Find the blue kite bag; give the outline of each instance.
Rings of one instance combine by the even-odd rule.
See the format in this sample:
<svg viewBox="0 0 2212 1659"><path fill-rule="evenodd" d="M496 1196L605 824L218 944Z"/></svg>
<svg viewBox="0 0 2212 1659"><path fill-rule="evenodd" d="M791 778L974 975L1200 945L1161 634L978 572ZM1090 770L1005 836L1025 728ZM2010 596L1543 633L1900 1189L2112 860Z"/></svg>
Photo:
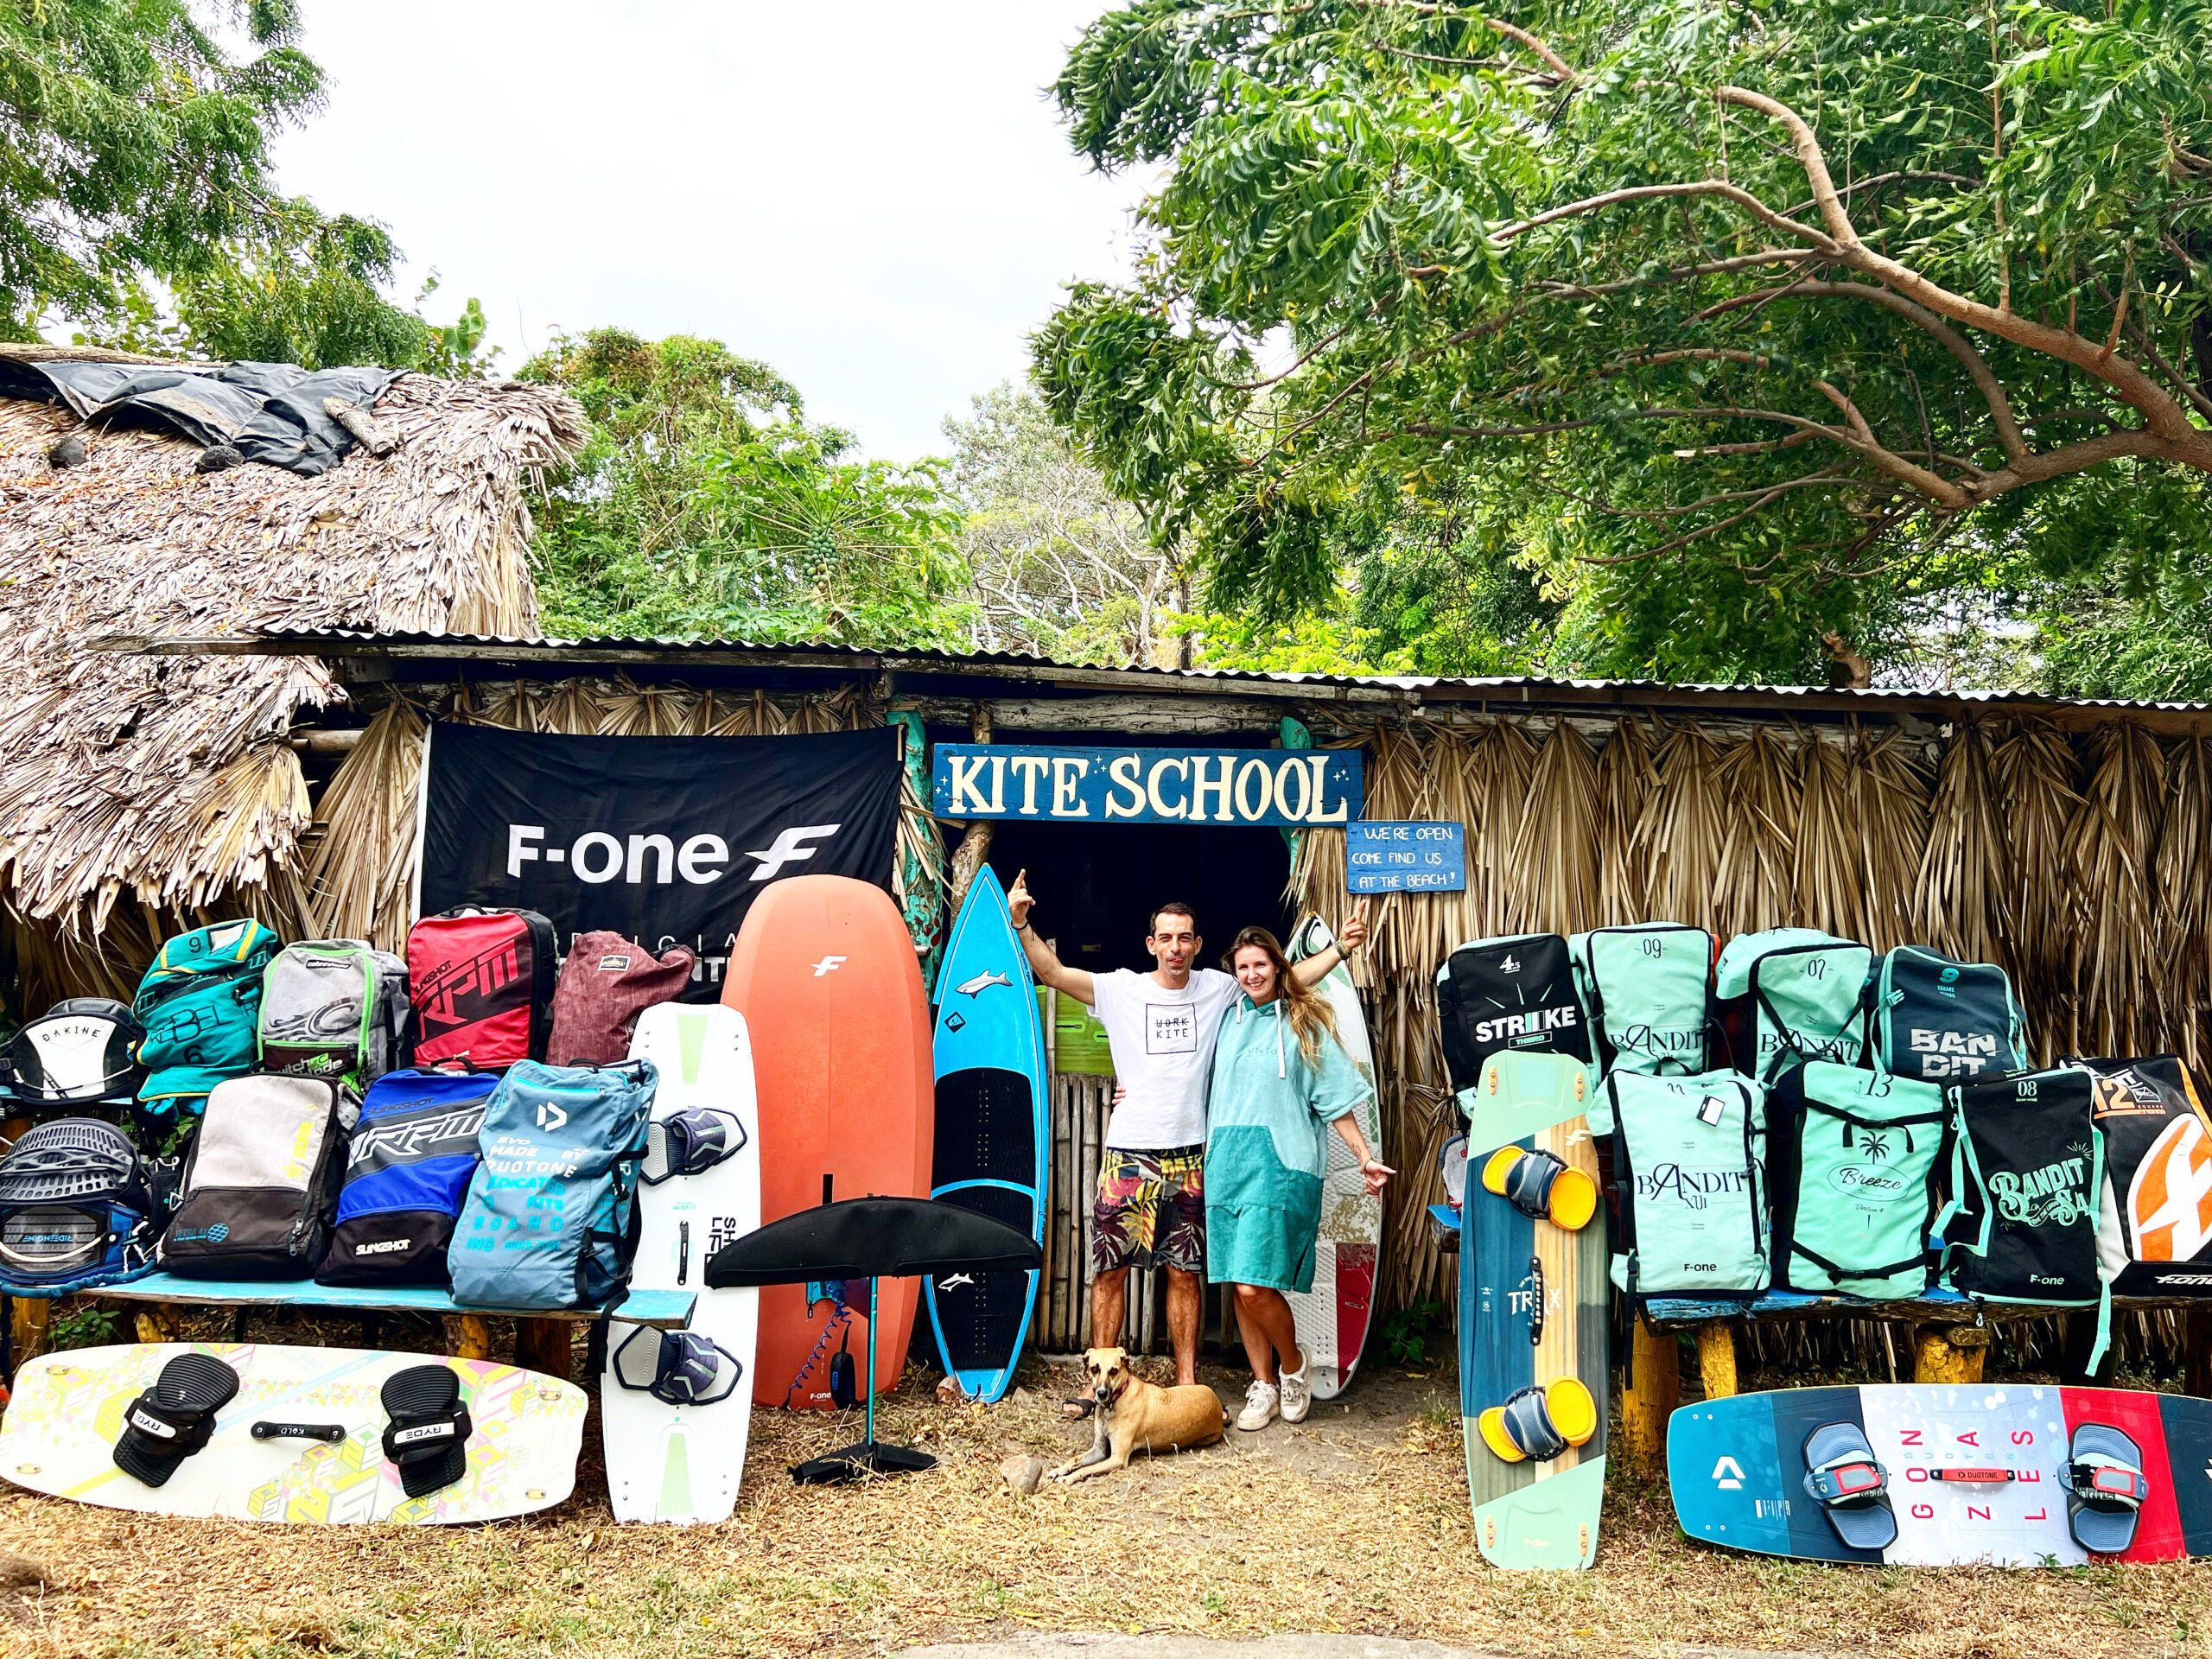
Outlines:
<svg viewBox="0 0 2212 1659"><path fill-rule="evenodd" d="M329 1249L316 1275L318 1282L336 1286L446 1285L449 1248L468 1188L480 1166L479 1143L486 1102L499 1078L486 1071L408 1070L386 1071L370 1084L347 1145L346 1171Z"/></svg>
<svg viewBox="0 0 2212 1659"><path fill-rule="evenodd" d="M658 1071L650 1061L638 1059L602 1066L556 1066L526 1059L512 1065L487 1100L478 1143L483 1160L469 1185L448 1259L454 1300L461 1306L526 1311L608 1307L625 1295L639 1230L637 1190Z"/></svg>

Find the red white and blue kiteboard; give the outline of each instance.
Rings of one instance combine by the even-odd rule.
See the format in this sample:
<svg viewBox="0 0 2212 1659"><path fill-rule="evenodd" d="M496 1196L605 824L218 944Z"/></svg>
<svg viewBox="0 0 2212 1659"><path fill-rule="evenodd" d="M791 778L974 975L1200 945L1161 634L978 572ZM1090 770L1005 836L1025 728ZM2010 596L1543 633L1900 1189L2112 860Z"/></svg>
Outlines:
<svg viewBox="0 0 2212 1659"><path fill-rule="evenodd" d="M1677 1520L1689 1537L1749 1552L1806 1559L1924 1566L2065 1566L2096 1560L2144 1561L2212 1554L2212 1400L2115 1389L1978 1384L1811 1388L1743 1395L1680 1408L1670 1420L1667 1455Z"/></svg>

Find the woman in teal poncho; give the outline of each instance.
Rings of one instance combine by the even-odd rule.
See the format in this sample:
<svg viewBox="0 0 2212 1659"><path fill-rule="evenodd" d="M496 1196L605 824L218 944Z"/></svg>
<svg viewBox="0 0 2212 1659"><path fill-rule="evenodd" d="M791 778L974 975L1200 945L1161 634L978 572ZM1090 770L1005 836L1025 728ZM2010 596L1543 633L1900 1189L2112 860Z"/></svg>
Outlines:
<svg viewBox="0 0 2212 1659"><path fill-rule="evenodd" d="M1279 1411L1286 1421L1301 1421L1311 1402L1306 1357L1299 1349L1287 1294L1312 1290L1331 1126L1357 1157L1369 1192L1379 1193L1392 1173L1365 1141L1354 1114L1372 1090L1337 1038L1330 1005L1294 977L1278 941L1264 928L1241 931L1224 961L1245 993L1221 1026L1211 1078L1205 1168L1208 1277L1236 1287L1239 1329L1255 1376L1236 1426L1249 1432L1262 1428Z"/></svg>

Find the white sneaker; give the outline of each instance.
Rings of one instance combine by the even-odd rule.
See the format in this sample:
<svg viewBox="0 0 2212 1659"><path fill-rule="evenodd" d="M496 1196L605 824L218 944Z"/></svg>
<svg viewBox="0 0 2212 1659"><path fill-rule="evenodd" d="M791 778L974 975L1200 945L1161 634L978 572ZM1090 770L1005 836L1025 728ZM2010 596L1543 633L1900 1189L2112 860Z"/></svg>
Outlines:
<svg viewBox="0 0 2212 1659"><path fill-rule="evenodd" d="M1295 1424L1303 1421L1308 1414L1313 1397L1308 1378L1311 1359L1301 1352L1301 1365L1295 1373L1278 1366L1281 1414L1285 1423Z"/></svg>
<svg viewBox="0 0 2212 1659"><path fill-rule="evenodd" d="M1237 1428L1245 1432L1255 1432L1265 1427L1276 1415L1279 1396L1276 1387L1255 1379L1248 1389L1247 1403L1236 1421Z"/></svg>

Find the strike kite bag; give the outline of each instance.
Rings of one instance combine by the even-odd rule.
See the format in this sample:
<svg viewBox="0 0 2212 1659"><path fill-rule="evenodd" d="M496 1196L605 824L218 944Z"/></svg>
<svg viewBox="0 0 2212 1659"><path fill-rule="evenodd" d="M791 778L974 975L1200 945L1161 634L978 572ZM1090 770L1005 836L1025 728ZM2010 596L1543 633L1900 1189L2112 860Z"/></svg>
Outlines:
<svg viewBox="0 0 2212 1659"><path fill-rule="evenodd" d="M480 1166L479 1137L487 1100L499 1079L492 1072L405 1071L388 1071L370 1085L346 1146L346 1166L330 1246L315 1276L321 1283L336 1286L445 1285L448 1279L448 1253L466 1194Z"/></svg>
<svg viewBox="0 0 2212 1659"><path fill-rule="evenodd" d="M1869 1043L1878 1068L1895 1075L1945 1082L1992 1077L2025 1067L2024 1016L2005 969L1995 965L1961 963L1925 947L1905 945L1888 951L1881 960L1869 1014Z"/></svg>
<svg viewBox="0 0 2212 1659"><path fill-rule="evenodd" d="M2178 1056L2081 1061L2095 1077L2093 1118L2104 1143L2106 1180L2101 1195L2097 1240L2101 1272L2118 1295L2212 1295L2212 1126L2191 1071Z"/></svg>
<svg viewBox="0 0 2212 1659"><path fill-rule="evenodd" d="M174 1186L174 1165L145 1161L118 1127L98 1118L61 1118L27 1129L0 1157L0 1294L39 1300L137 1279L153 1271L153 1244L166 1213L162 1189Z"/></svg>
<svg viewBox="0 0 2212 1659"><path fill-rule="evenodd" d="M1663 1076L1694 1076L1708 1070L1714 939L1704 930L1671 923L1649 923L1599 929L1573 936L1568 942L1578 993L1600 1071L1620 1070Z"/></svg>
<svg viewBox="0 0 2212 1659"><path fill-rule="evenodd" d="M2087 1369L2095 1370L2108 1337L2110 1287L2101 1274L2096 1230L2105 1178L2103 1138L2093 1117L2097 1078L2086 1066L2070 1065L1951 1086L1947 1093L1957 1122L1948 1177L1951 1203L1937 1223L1945 1233L1944 1273L1947 1282L1963 1295L1988 1301L2098 1307L2098 1337Z"/></svg>
<svg viewBox="0 0 2212 1659"><path fill-rule="evenodd" d="M546 1054L553 1065L595 1066L621 1059L626 1055L638 1018L645 1007L676 999L690 982L697 961L694 950L679 944L659 957L615 931L587 931L575 938L563 967L552 1003L551 1033Z"/></svg>
<svg viewBox="0 0 2212 1659"><path fill-rule="evenodd" d="M483 1162L469 1185L449 1262L454 1299L465 1306L530 1311L612 1307L625 1295L639 1234L638 1186L658 1073L652 1062L640 1059L603 1067L556 1067L524 1060L511 1068L488 1098L479 1140Z"/></svg>
<svg viewBox="0 0 2212 1659"><path fill-rule="evenodd" d="M275 957L264 974L257 1031L261 1065L264 1071L340 1077L356 1091L399 1063L408 1014L408 969L401 958L356 939L305 941L288 945Z"/></svg>
<svg viewBox="0 0 2212 1659"><path fill-rule="evenodd" d="M1787 1070L1812 1058L1857 1066L1864 1053L1864 1001L1872 973L1873 954L1867 946L1811 929L1783 928L1735 937L1719 953L1715 991L1732 1065L1769 1087Z"/></svg>
<svg viewBox="0 0 2212 1659"><path fill-rule="evenodd" d="M1786 1073L1768 1096L1768 1177L1771 1192L1776 1287L1808 1294L1840 1293L1872 1299L1910 1298L1925 1292L1936 1258L1929 1241L1940 1202L1939 1182L1948 1147L1949 1111L1939 1084L1812 1060Z"/></svg>
<svg viewBox="0 0 2212 1659"><path fill-rule="evenodd" d="M253 1071L257 1059L257 1028L264 972L281 945L277 934L253 920L238 920L198 929L166 941L138 986L132 1013L146 1031L136 1054L149 1073L139 1092L140 1109L148 1114L198 1113L218 1083Z"/></svg>
<svg viewBox="0 0 2212 1659"><path fill-rule="evenodd" d="M314 1273L327 1252L348 1129L358 1114L358 1099L333 1078L262 1075L226 1080L212 1092L184 1166L181 1199L162 1243L162 1265L175 1274L212 1279L305 1279Z"/></svg>
<svg viewBox="0 0 2212 1659"><path fill-rule="evenodd" d="M413 1065L425 1068L459 1059L476 1070L499 1071L520 1060L545 1058L558 961L557 939L550 920L537 912L464 906L421 919L410 930L405 955L414 1024Z"/></svg>
<svg viewBox="0 0 2212 1659"><path fill-rule="evenodd" d="M1760 1084L1724 1069L1693 1077L1669 1078L1618 1071L1608 1075L1593 1096L1588 1121L1593 1132L1612 1135L1612 1175L1620 1196L1620 1225L1614 1236L1610 1277L1632 1304L1655 1297L1752 1300L1770 1286L1769 1208L1764 1179L1765 1097Z"/></svg>
<svg viewBox="0 0 2212 1659"><path fill-rule="evenodd" d="M1488 938L1463 944L1454 950L1436 976L1439 1014L1449 1078L1454 1091L1463 1096L1479 1085L1484 1065L1492 1054L1511 1048L1560 1053L1587 1063L1592 1058L1567 940L1554 933Z"/></svg>

